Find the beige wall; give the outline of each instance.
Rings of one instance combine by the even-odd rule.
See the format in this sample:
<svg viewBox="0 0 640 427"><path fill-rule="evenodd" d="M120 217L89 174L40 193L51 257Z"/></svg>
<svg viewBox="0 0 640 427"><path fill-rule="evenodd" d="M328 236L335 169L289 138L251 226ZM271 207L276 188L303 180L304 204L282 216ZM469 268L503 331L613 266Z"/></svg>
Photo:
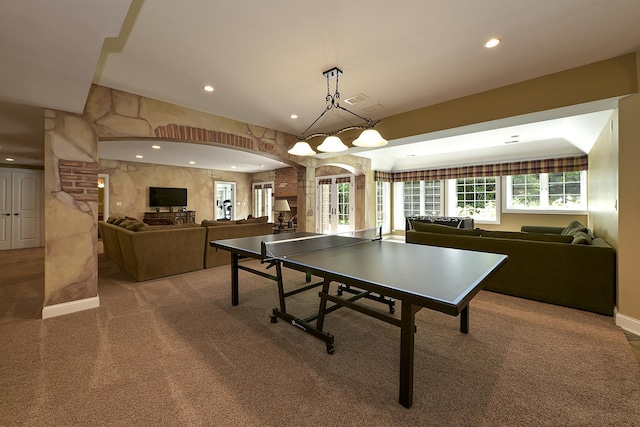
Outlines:
<svg viewBox="0 0 640 427"><path fill-rule="evenodd" d="M109 212L111 216L131 216L141 220L146 212L154 210L148 206L148 190L150 186L188 188L188 210L196 211L196 222L214 219L214 181L236 182L236 198L235 215L236 219L244 219L251 211L251 174L210 170L206 169L181 167L101 159L99 163L99 173L109 174ZM116 206L119 201L122 206Z"/></svg>
<svg viewBox="0 0 640 427"><path fill-rule="evenodd" d="M640 240L640 228L638 224L640 216L640 124L640 95L636 94L623 99L619 103L619 217L618 264L618 289L617 306L619 313L632 318L640 323L640 248L638 244ZM639 72L638 80L640 80L640 65Z"/></svg>
<svg viewBox="0 0 640 427"><path fill-rule="evenodd" d="M618 182L618 111L616 110L603 130L589 154L588 190L589 212L589 227L593 229L596 235L603 238L615 248L617 248L618 240L618 212L617 208L619 195Z"/></svg>
<svg viewBox="0 0 640 427"><path fill-rule="evenodd" d="M530 80L442 103L383 119L381 124L378 128L385 138L393 139L453 128L538 112L636 93L638 92L638 80L636 74L635 53Z"/></svg>

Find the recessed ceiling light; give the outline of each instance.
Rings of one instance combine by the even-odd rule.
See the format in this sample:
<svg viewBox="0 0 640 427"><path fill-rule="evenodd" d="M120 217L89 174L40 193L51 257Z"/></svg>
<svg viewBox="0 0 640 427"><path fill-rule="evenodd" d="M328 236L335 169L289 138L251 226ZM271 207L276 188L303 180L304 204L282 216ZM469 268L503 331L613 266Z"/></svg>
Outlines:
<svg viewBox="0 0 640 427"><path fill-rule="evenodd" d="M297 119L298 117L298 115L296 114L291 114L291 119Z"/></svg>
<svg viewBox="0 0 640 427"><path fill-rule="evenodd" d="M189 161L189 164L193 164L192 165L196 163L195 161Z"/></svg>
<svg viewBox="0 0 640 427"><path fill-rule="evenodd" d="M162 147L158 145L152 145L151 148L155 149L159 149Z"/></svg>
<svg viewBox="0 0 640 427"><path fill-rule="evenodd" d="M213 86L209 85L204 85L206 86L203 86L204 91L209 92L213 92L214 90Z"/></svg>
<svg viewBox="0 0 640 427"><path fill-rule="evenodd" d="M11 162L12 162L16 159L9 157L8 157L4 160Z"/></svg>
<svg viewBox="0 0 640 427"><path fill-rule="evenodd" d="M261 169L262 168L266 165L260 165Z"/></svg>
<svg viewBox="0 0 640 427"><path fill-rule="evenodd" d="M136 155L135 157L139 159L142 159L144 157L141 155Z"/></svg>
<svg viewBox="0 0 640 427"><path fill-rule="evenodd" d="M492 48L496 46L501 43L501 40L498 38L492 38L484 44L484 47L488 48Z"/></svg>

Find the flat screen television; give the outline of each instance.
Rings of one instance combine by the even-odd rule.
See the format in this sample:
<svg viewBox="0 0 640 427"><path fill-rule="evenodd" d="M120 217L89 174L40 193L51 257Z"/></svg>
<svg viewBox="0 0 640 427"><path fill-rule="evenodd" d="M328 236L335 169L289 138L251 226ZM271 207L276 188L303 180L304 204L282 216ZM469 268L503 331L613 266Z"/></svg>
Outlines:
<svg viewBox="0 0 640 427"><path fill-rule="evenodd" d="M149 207L187 207L187 189L185 188L149 187Z"/></svg>

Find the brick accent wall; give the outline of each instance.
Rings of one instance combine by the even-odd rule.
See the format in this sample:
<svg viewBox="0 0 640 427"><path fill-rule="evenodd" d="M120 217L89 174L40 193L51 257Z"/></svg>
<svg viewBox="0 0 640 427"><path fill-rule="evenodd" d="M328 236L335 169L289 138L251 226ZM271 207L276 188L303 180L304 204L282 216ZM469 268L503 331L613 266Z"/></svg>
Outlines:
<svg viewBox="0 0 640 427"><path fill-rule="evenodd" d="M97 186L98 180L98 162L85 162L70 160L64 160L60 159L58 165L59 173L62 189L65 192L71 195L78 201L93 202L98 202L98 190Z"/></svg>
<svg viewBox="0 0 640 427"><path fill-rule="evenodd" d="M189 141L198 141L219 143L236 147L250 149L254 149L252 140L248 138L228 133L192 127L173 124L162 126L158 126L154 131L156 137L163 138L177 139Z"/></svg>
<svg viewBox="0 0 640 427"><path fill-rule="evenodd" d="M298 173L297 169L293 167L275 169L275 182L274 197L297 197L297 193Z"/></svg>

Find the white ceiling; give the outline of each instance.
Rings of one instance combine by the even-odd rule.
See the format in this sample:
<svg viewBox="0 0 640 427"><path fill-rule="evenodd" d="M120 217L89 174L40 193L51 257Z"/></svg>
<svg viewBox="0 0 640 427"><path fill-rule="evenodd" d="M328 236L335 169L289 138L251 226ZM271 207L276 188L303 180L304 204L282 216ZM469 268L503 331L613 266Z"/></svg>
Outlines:
<svg viewBox="0 0 640 427"><path fill-rule="evenodd" d="M91 82L234 119L298 135L324 110L327 87L322 72L337 65L345 73L339 79L341 100L364 93L369 99L349 108L363 116L378 119L449 100L640 50L640 0L455 0L360 0L319 2L308 0L244 0L136 1L122 0L79 2L75 0L0 0L0 100L13 118L0 119L0 166L8 155L21 156L20 148L30 142L42 142L42 106L81 113ZM469 163L480 158L518 160L524 156L558 156L588 151L596 134L606 122L605 114L544 124L551 129L538 136L532 127L501 130L497 136L485 131L513 125L506 122L399 140L370 153L352 147L347 153L365 155L393 170ZM12 129L17 109L6 102L35 106L34 134ZM243 153L219 148L212 154L199 154L218 158L226 164L240 164ZM322 122L314 131L327 131L355 123L342 114ZM486 135L494 141L521 134L520 143L480 148ZM484 49L481 44L494 35L504 42L493 50ZM582 114L608 109L615 104L599 105L578 112ZM564 109L544 120L575 115L575 111ZM451 140L460 133L477 133L473 139ZM215 87L213 94L202 91L204 83ZM369 114L361 109L374 106L379 108ZM452 154L441 153L442 147L451 147ZM415 151L416 157L407 158L408 150ZM101 142L101 157L108 153ZM526 120L540 121L533 115Z"/></svg>

